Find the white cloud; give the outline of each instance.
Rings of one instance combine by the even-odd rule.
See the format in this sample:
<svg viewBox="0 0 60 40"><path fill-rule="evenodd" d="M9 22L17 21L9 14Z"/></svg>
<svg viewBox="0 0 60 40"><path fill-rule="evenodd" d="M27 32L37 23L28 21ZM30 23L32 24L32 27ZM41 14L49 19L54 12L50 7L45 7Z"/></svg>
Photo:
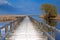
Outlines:
<svg viewBox="0 0 60 40"><path fill-rule="evenodd" d="M9 3L7 0L4 0L4 2L3 2L0 0L2 3L11 5L11 3L12 3L12 5L14 8L17 8L20 11L16 12L14 11L14 13L26 13L26 14L30 14L31 13L31 14L36 14L36 13L39 13L40 14L39 8L41 7L39 6L40 4L37 3L31 0L16 0L16 1L14 1L15 2L11 1L11 3ZM13 2L13 3L12 3Z"/></svg>
<svg viewBox="0 0 60 40"><path fill-rule="evenodd" d="M13 5L10 3L6 0L0 0L0 5L4 4Z"/></svg>

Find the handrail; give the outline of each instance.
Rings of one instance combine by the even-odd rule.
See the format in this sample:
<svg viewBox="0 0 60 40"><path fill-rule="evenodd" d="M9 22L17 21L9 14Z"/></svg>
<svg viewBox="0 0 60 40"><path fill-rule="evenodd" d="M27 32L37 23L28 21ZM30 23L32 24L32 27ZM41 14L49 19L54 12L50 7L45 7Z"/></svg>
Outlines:
<svg viewBox="0 0 60 40"><path fill-rule="evenodd" d="M2 29L6 27L8 25L10 25L10 23L7 24L2 27L0 27L0 29ZM15 21L16 21L15 19L12 23Z"/></svg>
<svg viewBox="0 0 60 40"><path fill-rule="evenodd" d="M43 31L47 36L51 38L51 40L55 40L55 38L54 38L49 34L47 34L49 33L44 30L42 30L40 26L42 25L40 25L41 23L40 22L33 18L29 16L32 22L35 21L38 22L39 26L38 24L39 29ZM37 24L35 22L33 23Z"/></svg>
<svg viewBox="0 0 60 40"><path fill-rule="evenodd" d="M55 40L55 38L54 38L49 34L47 34L49 33L44 30L42 30L47 36L51 38L51 40Z"/></svg>
<svg viewBox="0 0 60 40"><path fill-rule="evenodd" d="M13 23L19 20L20 19L16 19L7 24L2 27L0 27L0 29L2 29L6 27L8 25L10 25L10 23Z"/></svg>
<svg viewBox="0 0 60 40"><path fill-rule="evenodd" d="M23 16L22 18L18 18L14 20L13 20L9 23L1 27L0 26L0 30L1 32L1 29L5 28L5 36L3 36L7 38L8 38L8 34L9 32L12 33L13 29L12 30L13 27L11 27L15 25L15 26L18 25L21 21L22 23L22 21L24 18ZM8 26L10 26L10 31L8 31ZM4 37L2 36L0 31L0 38ZM16 27L14 27L15 29ZM1 38L0 40L2 40ZM13 25L13 24L14 24L14 25Z"/></svg>
<svg viewBox="0 0 60 40"><path fill-rule="evenodd" d="M59 33L60 33L60 30L54 27L55 26L51 26L47 24L46 24L46 26L54 30Z"/></svg>
<svg viewBox="0 0 60 40"><path fill-rule="evenodd" d="M51 26L42 22L40 22L35 19L33 20L35 20L39 23L41 23L49 28L50 28L56 32L60 33L60 30L56 28L53 26ZM33 19L32 16L31 18Z"/></svg>
<svg viewBox="0 0 60 40"><path fill-rule="evenodd" d="M40 27L39 27L47 36L51 38L51 40L55 40L55 38L53 38L49 33L48 35L48 31L47 33L42 27L45 25L40 24Z"/></svg>
<svg viewBox="0 0 60 40"><path fill-rule="evenodd" d="M56 28L53 26L51 26L45 23L41 22L41 23L49 28L50 28L56 32L58 32L60 35L60 30ZM45 21L46 21L46 20L45 19Z"/></svg>
<svg viewBox="0 0 60 40"><path fill-rule="evenodd" d="M30 16L29 17L31 21L36 23L38 26L40 23L40 22Z"/></svg>

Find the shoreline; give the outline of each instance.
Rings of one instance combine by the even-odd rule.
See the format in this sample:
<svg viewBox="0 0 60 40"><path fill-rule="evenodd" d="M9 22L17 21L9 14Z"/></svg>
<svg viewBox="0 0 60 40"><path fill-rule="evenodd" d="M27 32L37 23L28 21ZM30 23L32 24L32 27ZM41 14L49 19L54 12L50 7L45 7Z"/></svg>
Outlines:
<svg viewBox="0 0 60 40"><path fill-rule="evenodd" d="M60 21L60 14L59 14L54 18L50 18L58 21ZM39 18L43 18L44 20L45 16L43 13L43 15L39 16Z"/></svg>

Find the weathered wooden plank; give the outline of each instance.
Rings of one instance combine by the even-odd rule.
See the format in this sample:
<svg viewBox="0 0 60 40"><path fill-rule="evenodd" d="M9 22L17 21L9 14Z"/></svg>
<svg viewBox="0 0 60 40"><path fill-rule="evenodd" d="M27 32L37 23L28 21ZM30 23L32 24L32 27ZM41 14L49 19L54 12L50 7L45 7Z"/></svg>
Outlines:
<svg viewBox="0 0 60 40"><path fill-rule="evenodd" d="M8 26L6 26L5 29L5 35L7 39L8 37Z"/></svg>

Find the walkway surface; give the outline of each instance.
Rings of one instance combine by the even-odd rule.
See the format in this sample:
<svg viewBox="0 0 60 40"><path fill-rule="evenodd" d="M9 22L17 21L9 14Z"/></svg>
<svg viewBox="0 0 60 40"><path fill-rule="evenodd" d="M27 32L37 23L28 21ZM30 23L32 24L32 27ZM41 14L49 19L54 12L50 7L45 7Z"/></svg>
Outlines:
<svg viewBox="0 0 60 40"><path fill-rule="evenodd" d="M13 34L14 35L10 37L10 40L48 40L45 38L43 38L43 33L42 32L38 32L35 28L35 27L30 20L28 16L27 16L20 25L15 31Z"/></svg>

